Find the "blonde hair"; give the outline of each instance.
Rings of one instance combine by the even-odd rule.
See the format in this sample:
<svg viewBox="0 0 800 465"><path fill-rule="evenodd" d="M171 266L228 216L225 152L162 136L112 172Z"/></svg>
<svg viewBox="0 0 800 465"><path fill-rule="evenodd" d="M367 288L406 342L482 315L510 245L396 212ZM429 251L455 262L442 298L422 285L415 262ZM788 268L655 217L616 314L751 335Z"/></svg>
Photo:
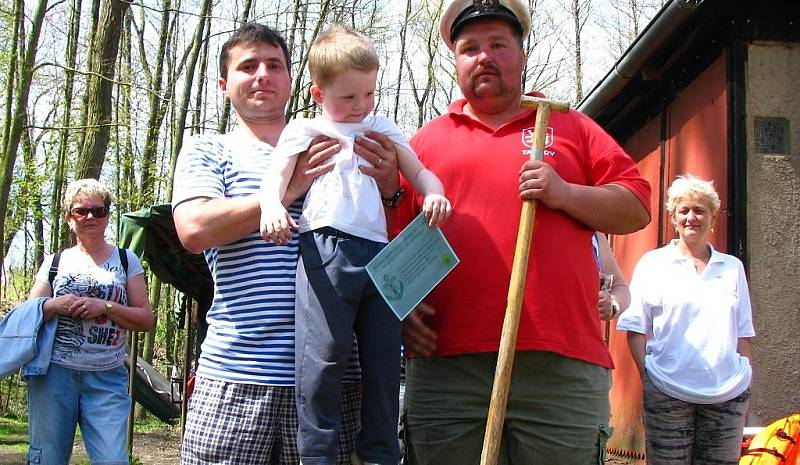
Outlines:
<svg viewBox="0 0 800 465"><path fill-rule="evenodd" d="M106 208L110 207L113 199L111 191L101 182L92 178L76 180L69 184L64 193L62 203L63 211L68 215L76 198L80 196L96 196L101 198Z"/></svg>
<svg viewBox="0 0 800 465"><path fill-rule="evenodd" d="M338 25L334 25L323 33L316 39L309 52L308 63L310 75L314 84L320 87L328 86L341 73L350 70L368 72L378 69L379 63L377 53L370 39L364 35L350 28Z"/></svg>
<svg viewBox="0 0 800 465"><path fill-rule="evenodd" d="M677 176L671 185L668 190L668 196L666 204L666 208L670 215L674 215L676 209L679 202L693 195L698 195L704 197L708 202L711 208L711 213L716 214L720 208L720 201L719 196L713 185L713 181L708 181L689 174Z"/></svg>

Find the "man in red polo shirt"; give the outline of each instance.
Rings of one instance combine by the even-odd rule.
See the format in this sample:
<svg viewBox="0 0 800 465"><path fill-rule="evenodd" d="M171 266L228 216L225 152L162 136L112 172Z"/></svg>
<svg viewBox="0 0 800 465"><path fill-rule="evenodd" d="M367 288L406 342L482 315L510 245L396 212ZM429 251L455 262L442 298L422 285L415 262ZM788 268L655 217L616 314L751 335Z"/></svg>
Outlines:
<svg viewBox="0 0 800 465"><path fill-rule="evenodd" d="M465 98L451 103L448 113L429 122L411 140L422 162L441 178L455 211L442 230L462 261L404 323L404 340L412 355L407 367L406 408L406 436L409 464L441 465L477 463L480 456L514 252L522 200L538 199L534 231L501 454L501 463L578 465L601 462L610 430L608 426L611 358L603 341L597 308L599 281L590 241L594 231L622 234L639 230L649 222L649 187L626 152L594 122L577 111L550 114L544 161L529 161L536 112L519 107L525 61L522 39L528 35L531 14L525 3L515 0L453 1L441 19L442 39L454 53L458 83ZM414 195L399 208L398 227L405 224L419 212L420 197Z"/></svg>

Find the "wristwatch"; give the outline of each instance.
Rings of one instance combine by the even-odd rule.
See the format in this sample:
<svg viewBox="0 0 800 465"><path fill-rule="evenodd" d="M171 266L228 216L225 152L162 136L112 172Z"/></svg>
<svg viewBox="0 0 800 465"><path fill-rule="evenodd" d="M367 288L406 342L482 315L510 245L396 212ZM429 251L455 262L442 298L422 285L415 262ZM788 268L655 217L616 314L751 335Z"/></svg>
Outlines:
<svg viewBox="0 0 800 465"><path fill-rule="evenodd" d="M382 202L384 206L392 208L396 208L405 194L405 190L401 188L391 196L387 198L388 197L382 197Z"/></svg>
<svg viewBox="0 0 800 465"><path fill-rule="evenodd" d="M111 302L109 301L104 301L105 309L105 314L108 315L112 312L113 306Z"/></svg>
<svg viewBox="0 0 800 465"><path fill-rule="evenodd" d="M612 304L612 310L611 319L616 319L621 313L620 307L617 301L612 296L611 300Z"/></svg>

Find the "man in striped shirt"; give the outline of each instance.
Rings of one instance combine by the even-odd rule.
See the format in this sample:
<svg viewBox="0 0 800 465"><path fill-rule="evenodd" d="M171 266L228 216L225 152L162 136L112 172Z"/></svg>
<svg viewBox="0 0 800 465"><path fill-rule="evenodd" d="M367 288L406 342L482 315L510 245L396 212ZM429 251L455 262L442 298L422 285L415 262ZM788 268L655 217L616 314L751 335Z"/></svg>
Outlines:
<svg viewBox="0 0 800 465"><path fill-rule="evenodd" d="M204 253L215 282L213 303L207 315L208 331L199 362L196 387L190 403L182 450L182 464L224 463L229 464L298 464L299 458L296 447L297 417L294 398L294 275L297 263L297 236L284 246L264 241L259 234L259 186L285 122L284 110L291 90L290 58L284 39L270 28L250 22L236 31L221 49L219 86L238 118L238 127L225 135L200 135L187 142L180 154L175 173L175 187L172 201L175 224L181 241L190 252ZM326 160L340 149L336 141L320 137L301 158L283 202L294 216L300 213L300 198L316 176L333 168ZM370 139L357 139L355 151L376 167L364 171L375 178L383 196L389 197L400 188L394 145L381 134L367 134ZM357 393L358 369L355 357L343 388L344 417L339 440L339 464L348 464L359 422Z"/></svg>

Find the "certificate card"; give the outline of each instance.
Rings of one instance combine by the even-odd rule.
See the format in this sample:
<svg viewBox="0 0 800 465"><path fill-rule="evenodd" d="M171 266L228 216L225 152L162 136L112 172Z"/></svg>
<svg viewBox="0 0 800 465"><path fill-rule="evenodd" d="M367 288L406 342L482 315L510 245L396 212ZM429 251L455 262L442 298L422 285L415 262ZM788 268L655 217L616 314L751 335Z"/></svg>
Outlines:
<svg viewBox="0 0 800 465"><path fill-rule="evenodd" d="M366 270L382 296L399 319L403 320L442 279L458 264L459 260L439 228L428 227L424 214L420 214L366 266Z"/></svg>

